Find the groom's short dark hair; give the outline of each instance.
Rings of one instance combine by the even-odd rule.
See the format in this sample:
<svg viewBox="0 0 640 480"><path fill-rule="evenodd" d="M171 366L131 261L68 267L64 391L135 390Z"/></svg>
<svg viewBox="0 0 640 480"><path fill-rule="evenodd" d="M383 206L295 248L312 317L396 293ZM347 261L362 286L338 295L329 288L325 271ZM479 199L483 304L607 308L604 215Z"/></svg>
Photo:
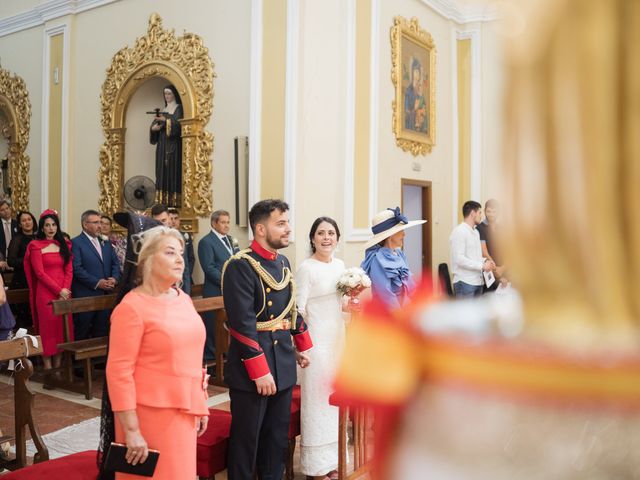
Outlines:
<svg viewBox="0 0 640 480"><path fill-rule="evenodd" d="M257 224L266 221L274 210L277 210L281 212L285 212L289 210L289 207L287 203L278 199L267 199L258 202L254 205L249 212L249 220L252 231L255 235L255 228Z"/></svg>

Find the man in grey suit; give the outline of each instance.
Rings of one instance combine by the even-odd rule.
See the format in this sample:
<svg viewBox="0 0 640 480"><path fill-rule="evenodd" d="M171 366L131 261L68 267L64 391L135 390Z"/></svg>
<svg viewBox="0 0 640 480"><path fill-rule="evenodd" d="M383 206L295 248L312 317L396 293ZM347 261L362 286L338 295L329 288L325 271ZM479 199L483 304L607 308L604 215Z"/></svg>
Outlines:
<svg viewBox="0 0 640 480"><path fill-rule="evenodd" d="M234 246L233 238L228 235L230 224L230 213L224 210L217 210L211 214L212 231L201 239L198 245L198 256L205 278L203 288L203 297L222 296L221 281L222 268L231 255L237 253L238 248ZM207 335L204 353L205 363L215 360L215 312L206 312L204 318Z"/></svg>

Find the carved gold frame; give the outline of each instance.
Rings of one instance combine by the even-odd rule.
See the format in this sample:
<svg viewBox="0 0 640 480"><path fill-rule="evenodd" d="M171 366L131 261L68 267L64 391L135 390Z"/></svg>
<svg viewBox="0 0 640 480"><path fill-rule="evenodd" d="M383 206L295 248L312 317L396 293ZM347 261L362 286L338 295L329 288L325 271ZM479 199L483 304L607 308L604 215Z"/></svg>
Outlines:
<svg viewBox="0 0 640 480"><path fill-rule="evenodd" d="M390 33L392 52L392 69L391 76L395 89L395 98L392 103L392 126L396 139L396 143L402 150L411 152L414 156L425 155L430 152L435 144L435 106L436 49L431 35L420 27L416 17L409 20L399 16L394 18L394 23ZM429 128L427 133L418 132L405 128L403 120L404 104L402 73L402 44L403 38L416 44L428 52L430 77L428 97L429 101Z"/></svg>
<svg viewBox="0 0 640 480"><path fill-rule="evenodd" d="M8 120L8 124L3 126L1 134L9 140L9 169L9 184L11 188L11 198L14 210L29 210L29 178L30 158L25 152L29 140L30 130L31 106L25 82L21 77L14 75L0 67L0 109L5 115Z"/></svg>
<svg viewBox="0 0 640 480"><path fill-rule="evenodd" d="M214 66L200 37L189 32L177 37L173 30L163 30L161 17L155 13L150 16L147 34L137 39L133 48L124 47L114 55L101 91L101 120L105 141L100 149L100 168L98 174L100 191L99 206L102 212L112 215L116 212L124 209L123 189L125 152L125 122L127 107L133 95L144 82L153 77L162 77L175 86L181 96L184 117L181 121L183 153L183 184L182 188L181 229L197 233L198 225L197 216L205 217L212 212L212 167L210 158L213 150L213 134L204 130L212 114L214 90L213 86Z"/></svg>

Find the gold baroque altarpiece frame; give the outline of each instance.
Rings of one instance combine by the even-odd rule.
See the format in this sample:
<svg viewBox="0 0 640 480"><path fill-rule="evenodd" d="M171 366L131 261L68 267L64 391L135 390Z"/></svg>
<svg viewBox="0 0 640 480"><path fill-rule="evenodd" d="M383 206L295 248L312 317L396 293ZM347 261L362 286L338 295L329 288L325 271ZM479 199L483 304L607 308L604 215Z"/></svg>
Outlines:
<svg viewBox="0 0 640 480"><path fill-rule="evenodd" d="M392 123L397 145L415 156L430 153L435 143L435 110L436 49L432 36L420 27L417 18L406 19L397 15L390 33L392 52L392 69L391 76L395 89L395 98L392 103L393 118ZM414 73L414 66L418 66L419 78L419 95L414 94L416 89L412 85Z"/></svg>
<svg viewBox="0 0 640 480"><path fill-rule="evenodd" d="M25 152L29 140L30 130L31 106L25 82L21 77L14 75L0 67L0 109L4 114L8 123L2 126L2 135L9 140L8 159L9 184L11 189L11 196L13 207L16 211L29 210L29 178L30 158Z"/></svg>
<svg viewBox="0 0 640 480"><path fill-rule="evenodd" d="M213 134L204 130L212 114L214 93L213 80L215 76L213 63L201 38L189 32L177 37L173 30L163 30L161 17L155 13L150 16L147 34L137 39L133 48L124 47L114 55L101 91L101 123L105 139L100 149L100 168L98 174L100 191L99 206L101 211L111 215L124 209L123 193L125 152L125 121L128 104L139 87L152 77L162 77L175 86L182 99L183 118L180 122L182 130L182 153L183 183L182 187L181 228L191 232L198 232L197 217L205 217L212 212L212 168Z"/></svg>

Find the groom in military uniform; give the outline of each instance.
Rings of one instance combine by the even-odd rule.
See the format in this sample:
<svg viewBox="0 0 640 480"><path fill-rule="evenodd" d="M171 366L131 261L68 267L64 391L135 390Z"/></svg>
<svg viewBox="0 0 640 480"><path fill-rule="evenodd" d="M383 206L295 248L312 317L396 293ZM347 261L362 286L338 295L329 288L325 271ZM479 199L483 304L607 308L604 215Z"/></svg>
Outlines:
<svg viewBox="0 0 640 480"><path fill-rule="evenodd" d="M277 251L288 246L290 230L288 215L289 206L280 200L263 200L254 205L248 214L254 238L250 248L236 254L226 263L222 273L222 288L231 339L224 374L230 392L232 420L229 447L228 480L252 480L256 471L259 480L282 480L287 450L292 390L296 382L296 361L303 369L310 364L306 352L313 346L306 325L297 312L295 302L295 287L289 261Z"/></svg>

